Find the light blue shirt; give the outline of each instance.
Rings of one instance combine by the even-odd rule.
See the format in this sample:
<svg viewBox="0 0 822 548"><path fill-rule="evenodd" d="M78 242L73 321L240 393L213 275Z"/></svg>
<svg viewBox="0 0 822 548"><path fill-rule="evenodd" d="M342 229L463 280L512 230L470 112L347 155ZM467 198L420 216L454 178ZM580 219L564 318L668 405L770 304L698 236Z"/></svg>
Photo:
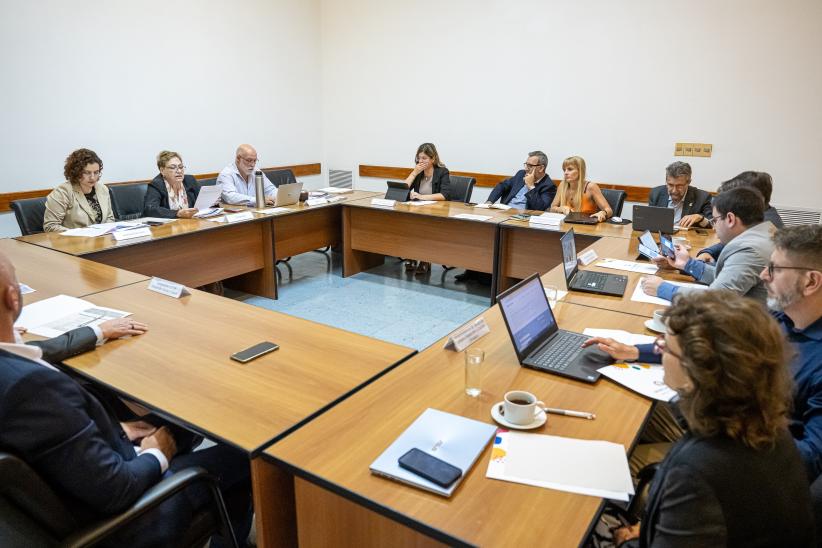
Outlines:
<svg viewBox="0 0 822 548"><path fill-rule="evenodd" d="M516 195L511 199L507 205L511 206L513 208L522 209L526 209L527 200L525 196L529 190L527 186L523 185Z"/></svg>
<svg viewBox="0 0 822 548"><path fill-rule="evenodd" d="M217 184L221 186L222 194L222 201L229 204L254 204L256 197L256 192L254 178L254 171L251 172L247 180L242 177L235 163L232 163L224 168L220 173L217 179ZM276 188L263 172L264 195L273 197L276 192Z"/></svg>
<svg viewBox="0 0 822 548"><path fill-rule="evenodd" d="M669 194L668 203L668 207L674 209L674 224L677 224L680 220L682 216L683 208L683 201L681 200L678 204L674 205Z"/></svg>

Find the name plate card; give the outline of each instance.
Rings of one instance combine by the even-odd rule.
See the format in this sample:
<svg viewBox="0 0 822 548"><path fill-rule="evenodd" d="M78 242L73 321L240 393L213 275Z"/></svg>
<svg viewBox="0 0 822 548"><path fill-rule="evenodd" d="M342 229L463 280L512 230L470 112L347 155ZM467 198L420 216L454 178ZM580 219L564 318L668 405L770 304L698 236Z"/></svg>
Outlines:
<svg viewBox="0 0 822 548"><path fill-rule="evenodd" d="M578 258L579 262L584 266L586 266L590 264L598 258L596 251L592 249L590 249L579 255Z"/></svg>
<svg viewBox="0 0 822 548"><path fill-rule="evenodd" d="M121 230L113 232L112 235L116 241L120 241L146 237L151 238L152 234L150 228L146 227L133 229Z"/></svg>
<svg viewBox="0 0 822 548"><path fill-rule="evenodd" d="M310 198L305 201L306 206L310 206L308 207L314 206L321 205L329 203L328 199L324 198Z"/></svg>
<svg viewBox="0 0 822 548"><path fill-rule="evenodd" d="M443 348L460 352L469 346L474 342L490 332L490 328L482 317L468 324L467 324L452 332Z"/></svg>
<svg viewBox="0 0 822 548"><path fill-rule="evenodd" d="M165 295L175 298L179 298L183 296L191 294L184 285L159 278L153 277L148 285L148 289L156 292Z"/></svg>
<svg viewBox="0 0 822 548"><path fill-rule="evenodd" d="M387 199L379 198L373 198L371 201L371 205L381 207L392 208L396 205L396 200Z"/></svg>
<svg viewBox="0 0 822 548"><path fill-rule="evenodd" d="M242 221L253 220L254 217L251 211L246 211L238 213L225 215L225 223L233 223Z"/></svg>

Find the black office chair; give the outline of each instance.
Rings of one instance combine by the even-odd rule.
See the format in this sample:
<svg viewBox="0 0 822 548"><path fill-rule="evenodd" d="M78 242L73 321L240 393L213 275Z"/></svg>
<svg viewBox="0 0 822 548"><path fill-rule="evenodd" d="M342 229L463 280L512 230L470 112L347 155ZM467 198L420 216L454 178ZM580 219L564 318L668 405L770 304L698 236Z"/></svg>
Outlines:
<svg viewBox="0 0 822 548"><path fill-rule="evenodd" d="M10 202L10 207L14 212L17 223L23 236L32 234L43 233L43 229L44 215L46 207L46 197L34 198L17 200Z"/></svg>
<svg viewBox="0 0 822 548"><path fill-rule="evenodd" d="M117 220L130 220L139 218L143 216L143 210L144 200L147 189L147 183L136 183L132 184L112 185L108 187L109 189L114 215Z"/></svg>
<svg viewBox="0 0 822 548"><path fill-rule="evenodd" d="M466 203L470 203L472 194L476 181L476 179L472 177L450 175L450 187L451 201L456 201Z"/></svg>
<svg viewBox="0 0 822 548"><path fill-rule="evenodd" d="M266 176L276 188L283 184L289 184L296 183L297 181L292 170L288 169L278 169L274 170L263 170Z"/></svg>
<svg viewBox="0 0 822 548"><path fill-rule="evenodd" d="M613 212L612 216L621 216L623 208L627 195L627 191L603 188L600 190L607 201Z"/></svg>
<svg viewBox="0 0 822 548"><path fill-rule="evenodd" d="M199 179L198 182L201 186L212 186L216 185L217 179L218 178L210 178L206 179Z"/></svg>
<svg viewBox="0 0 822 548"><path fill-rule="evenodd" d="M64 504L46 483L22 460L8 453L0 452L0 546L7 548L38 546L63 546L74 547L89 546L100 543L118 531L125 530L137 518L150 511L172 496L198 482L205 483L213 498L214 506L193 516L181 546L202 547L212 535L218 533L233 546L237 545L216 480L201 468L188 468L168 477L146 491L130 508L118 515L105 518L91 526L79 527Z"/></svg>

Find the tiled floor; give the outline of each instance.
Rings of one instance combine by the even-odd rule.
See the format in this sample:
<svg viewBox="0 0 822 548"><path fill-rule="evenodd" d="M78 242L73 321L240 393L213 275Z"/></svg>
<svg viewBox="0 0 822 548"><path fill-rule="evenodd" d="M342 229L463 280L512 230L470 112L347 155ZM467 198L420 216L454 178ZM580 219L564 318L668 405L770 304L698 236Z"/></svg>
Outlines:
<svg viewBox="0 0 822 548"><path fill-rule="evenodd" d="M252 304L417 349L423 349L477 315L490 305L490 287L474 282L460 284L454 283L454 276L463 270L457 269L445 272L440 265L432 265L431 274L421 278L405 272L403 264L397 258L387 258L384 265L348 278L341 277L341 255L333 252L325 253L310 252L290 258L291 273L283 263L277 266L282 276L279 282L279 300L228 292L227 295Z"/></svg>

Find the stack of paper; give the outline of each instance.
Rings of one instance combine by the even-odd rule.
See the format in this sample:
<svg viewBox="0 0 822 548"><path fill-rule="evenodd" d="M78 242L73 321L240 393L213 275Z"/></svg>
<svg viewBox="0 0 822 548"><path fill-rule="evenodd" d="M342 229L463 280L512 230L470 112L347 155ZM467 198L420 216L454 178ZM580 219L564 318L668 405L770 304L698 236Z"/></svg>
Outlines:
<svg viewBox="0 0 822 548"><path fill-rule="evenodd" d="M636 262L632 261L605 258L595 265L601 267L627 271L653 275L658 271L658 267L653 264Z"/></svg>
<svg viewBox="0 0 822 548"><path fill-rule="evenodd" d="M259 209L255 209L254 212L256 213L268 215L274 215L288 212L292 211L288 208L284 207L272 207L274 208Z"/></svg>
<svg viewBox="0 0 822 548"><path fill-rule="evenodd" d="M661 305L659 306L668 306L672 303L665 299L648 295L643 292L640 281L636 285L634 292L631 297L632 301ZM693 283L669 281L665 282L678 286L704 290L709 288L709 286Z"/></svg>
<svg viewBox="0 0 822 548"><path fill-rule="evenodd" d="M422 206L427 205L434 204L437 202L433 200L415 200L413 201L406 202L407 205L414 206Z"/></svg>
<svg viewBox="0 0 822 548"><path fill-rule="evenodd" d="M488 209L493 209L506 210L511 209L511 206L499 202L494 204L484 203L478 204L474 206L475 208Z"/></svg>
<svg viewBox="0 0 822 548"><path fill-rule="evenodd" d="M469 220L482 221L486 221L493 218L490 216L479 215L463 213L461 214L457 214L452 216L453 218Z"/></svg>
<svg viewBox="0 0 822 548"><path fill-rule="evenodd" d="M340 194L353 193L353 188L344 188L328 187L323 188L318 191L333 194Z"/></svg>
<svg viewBox="0 0 822 548"><path fill-rule="evenodd" d="M548 212L538 216L534 215L529 218L529 223L540 225L547 225L558 228L566 216L562 214Z"/></svg>
<svg viewBox="0 0 822 548"><path fill-rule="evenodd" d="M129 316L132 313L103 307L99 307L88 301L64 295L59 295L32 304L26 305L15 323L15 327L25 327L29 333L46 337L55 337L78 327L97 325L107 320Z"/></svg>
<svg viewBox="0 0 822 548"><path fill-rule="evenodd" d="M127 230L147 226L146 224L138 221L120 221L122 222L104 223L96 224L81 228L70 229L59 233L62 236L87 237L96 237L112 233L118 230Z"/></svg>
<svg viewBox="0 0 822 548"><path fill-rule="evenodd" d="M624 447L619 444L604 441L588 440L497 430L486 476L490 478L597 497L627 501L634 491Z"/></svg>

